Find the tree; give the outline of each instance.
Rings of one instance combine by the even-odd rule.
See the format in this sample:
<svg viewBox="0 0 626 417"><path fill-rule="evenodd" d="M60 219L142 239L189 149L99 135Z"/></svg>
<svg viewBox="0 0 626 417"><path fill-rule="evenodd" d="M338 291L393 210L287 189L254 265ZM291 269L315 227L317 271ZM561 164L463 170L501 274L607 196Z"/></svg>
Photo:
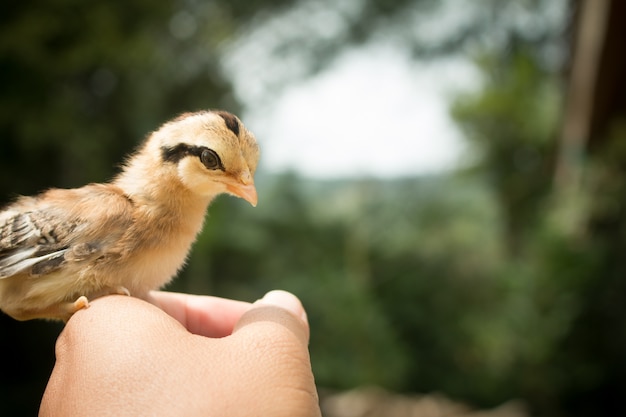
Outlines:
<svg viewBox="0 0 626 417"><path fill-rule="evenodd" d="M498 197L505 225L504 236L511 255L519 255L528 236L527 232L536 227L546 203L554 170L554 159L560 102L560 95L556 75L541 67L534 56L523 50L512 50L509 54L484 56L477 61L485 77L484 86L480 91L459 96L452 107L452 114L465 133L465 137L474 143L478 150L480 171L491 185Z"/></svg>

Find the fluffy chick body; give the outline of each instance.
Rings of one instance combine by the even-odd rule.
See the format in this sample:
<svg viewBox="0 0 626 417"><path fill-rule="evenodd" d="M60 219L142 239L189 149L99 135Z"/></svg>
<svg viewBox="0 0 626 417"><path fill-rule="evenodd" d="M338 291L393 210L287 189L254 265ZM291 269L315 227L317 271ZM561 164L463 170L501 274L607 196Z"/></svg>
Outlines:
<svg viewBox="0 0 626 417"><path fill-rule="evenodd" d="M202 112L184 115L164 125L150 136L136 153L130 157L122 171L112 182L105 184L92 184L76 189L52 189L34 197L23 197L0 212L0 310L19 320L42 318L67 320L75 311L88 305L88 300L111 293L124 293L147 299L151 290L159 288L168 283L184 263L190 248L202 226L208 205L218 194L227 193L242 197L255 206L257 199L253 179L259 154L256 138L232 115L225 112Z"/></svg>

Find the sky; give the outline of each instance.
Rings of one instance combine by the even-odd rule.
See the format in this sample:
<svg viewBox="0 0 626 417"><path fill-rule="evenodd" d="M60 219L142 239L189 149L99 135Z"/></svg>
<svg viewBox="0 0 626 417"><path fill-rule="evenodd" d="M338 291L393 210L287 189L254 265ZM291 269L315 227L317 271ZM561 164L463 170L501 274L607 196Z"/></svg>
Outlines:
<svg viewBox="0 0 626 417"><path fill-rule="evenodd" d="M262 146L261 167L268 172L294 171L305 177L324 179L370 176L388 178L437 173L458 167L467 157L468 149L459 131L450 117L448 111L451 94L476 88L479 82L477 72L468 62L458 58L424 64L419 64L391 47L370 46L347 51L324 71L313 77L291 85L277 95L270 103L259 106L247 100L246 93L238 95L245 109L241 116L248 128L254 132Z"/></svg>
<svg viewBox="0 0 626 417"><path fill-rule="evenodd" d="M496 1L466 2L459 0L441 0L434 9L418 7L431 2L416 2L387 26L373 27L366 43L355 46L346 43L342 53L313 78L307 77L307 69L325 64L323 45L342 46L336 43L351 37L347 34L348 20L358 18L365 1L347 1L320 0L313 2L299 2L297 6L262 18L241 29L235 41L228 43L224 49L224 71L232 80L236 98L244 107L241 118L259 139L262 153L260 166L271 173L292 170L304 176L318 178L370 176L389 178L437 173L471 163L476 158L449 114L450 104L457 93L481 90L481 75L470 61L471 48L465 46L455 55L422 61L408 55L412 45L406 39L418 39L421 45L436 44L459 35L458 29L470 27L477 21L492 25L474 41L474 50L495 51L506 41L508 31L513 29L542 34L567 22L567 2L546 0L538 3L512 2L501 5ZM558 64L562 56L555 50L544 58Z"/></svg>

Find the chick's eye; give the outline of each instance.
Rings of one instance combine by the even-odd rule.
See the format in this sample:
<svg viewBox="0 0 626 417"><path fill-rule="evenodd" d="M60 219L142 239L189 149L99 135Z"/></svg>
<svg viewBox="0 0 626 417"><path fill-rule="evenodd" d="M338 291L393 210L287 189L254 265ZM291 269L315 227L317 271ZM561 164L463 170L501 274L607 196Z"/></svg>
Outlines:
<svg viewBox="0 0 626 417"><path fill-rule="evenodd" d="M204 166L208 169L213 170L221 168L221 162L219 157L216 152L210 149L204 149L200 155L200 159Z"/></svg>

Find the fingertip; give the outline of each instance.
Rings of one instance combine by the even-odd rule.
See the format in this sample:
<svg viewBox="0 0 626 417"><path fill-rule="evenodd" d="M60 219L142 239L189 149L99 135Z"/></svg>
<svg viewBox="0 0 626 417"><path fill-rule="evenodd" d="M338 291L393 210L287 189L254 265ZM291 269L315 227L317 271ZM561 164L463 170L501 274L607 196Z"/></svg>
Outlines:
<svg viewBox="0 0 626 417"><path fill-rule="evenodd" d="M232 334L238 333L245 328L244 334L253 335L257 335L255 337L271 338L275 340L278 334L293 334L304 346L308 346L309 336L309 328L305 311L299 299L294 295L288 292L280 290L275 290L269 292L262 298L253 303L251 307L240 319L237 323ZM287 329L287 333L282 331Z"/></svg>
<svg viewBox="0 0 626 417"><path fill-rule="evenodd" d="M269 305L283 308L299 318L308 326L308 320L306 312L300 300L296 296L289 292L282 290L273 290L267 293L266 293L264 297L254 303L254 305Z"/></svg>

